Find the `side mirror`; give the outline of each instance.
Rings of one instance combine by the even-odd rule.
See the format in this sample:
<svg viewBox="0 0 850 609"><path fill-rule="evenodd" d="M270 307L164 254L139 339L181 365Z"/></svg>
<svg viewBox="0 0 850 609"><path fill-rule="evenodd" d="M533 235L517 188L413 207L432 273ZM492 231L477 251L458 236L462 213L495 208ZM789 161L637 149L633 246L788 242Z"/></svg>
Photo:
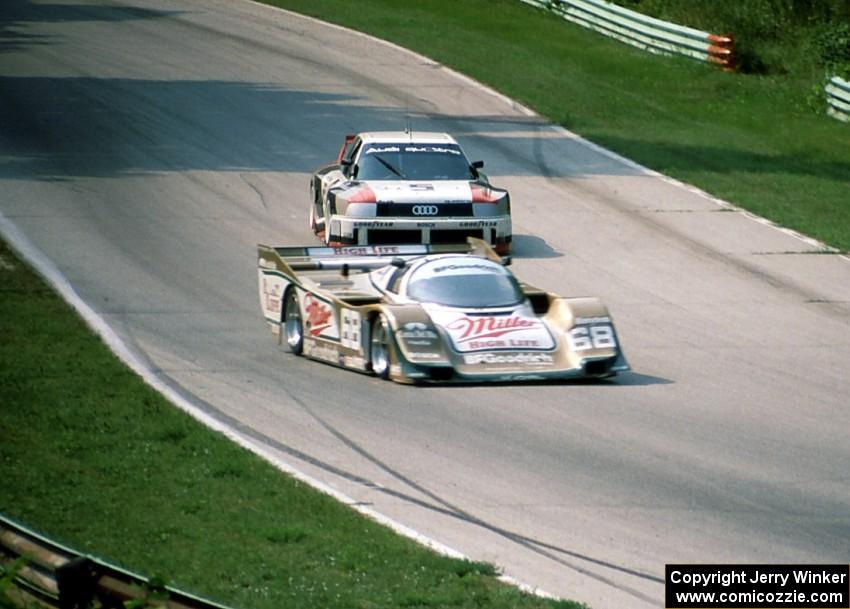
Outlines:
<svg viewBox="0 0 850 609"><path fill-rule="evenodd" d="M470 170L472 174L475 178L479 178L479 170L484 167L484 162L481 160L471 162L470 166Z"/></svg>

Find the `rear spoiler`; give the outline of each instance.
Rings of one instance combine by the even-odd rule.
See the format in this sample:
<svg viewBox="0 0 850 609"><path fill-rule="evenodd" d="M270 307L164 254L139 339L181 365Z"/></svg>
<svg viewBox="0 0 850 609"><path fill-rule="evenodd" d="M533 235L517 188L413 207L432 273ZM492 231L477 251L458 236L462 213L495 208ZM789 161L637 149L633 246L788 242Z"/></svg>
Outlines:
<svg viewBox="0 0 850 609"><path fill-rule="evenodd" d="M379 268L391 264L394 259L404 259L431 254L448 254L453 253L473 255L490 259L506 265L510 263L510 257L501 258L485 241L469 236L467 243L451 244L415 244L324 247L272 247L258 244L259 265L265 268L278 267L277 260L293 271L349 268L364 270Z"/></svg>

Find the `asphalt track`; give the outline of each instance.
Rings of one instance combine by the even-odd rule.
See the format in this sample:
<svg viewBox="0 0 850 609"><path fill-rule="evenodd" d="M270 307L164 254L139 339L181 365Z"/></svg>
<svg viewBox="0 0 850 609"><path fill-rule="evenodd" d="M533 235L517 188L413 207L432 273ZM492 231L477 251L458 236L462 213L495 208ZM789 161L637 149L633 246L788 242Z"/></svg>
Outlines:
<svg viewBox="0 0 850 609"><path fill-rule="evenodd" d="M432 62L355 34L246 2L218 0L2 1L0 14L0 212L58 267L77 292L170 386L292 465L378 511L473 557L494 562L523 582L600 608L661 606L663 564L673 562L847 562L850 557L850 261L676 184L590 146ZM528 282L568 295L598 295L610 306L634 371L612 382L410 389L279 353L259 316L254 244L309 244L307 193L309 170L334 156L344 132L401 128L410 119L415 128L451 131L474 158L484 158L493 181L510 189L514 200L516 273Z"/></svg>

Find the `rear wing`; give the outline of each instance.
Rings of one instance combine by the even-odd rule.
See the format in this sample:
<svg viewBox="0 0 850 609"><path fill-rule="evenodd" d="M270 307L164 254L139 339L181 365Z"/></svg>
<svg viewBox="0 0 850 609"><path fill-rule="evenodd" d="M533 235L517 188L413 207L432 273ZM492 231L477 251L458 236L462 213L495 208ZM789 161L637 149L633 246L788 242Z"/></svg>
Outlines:
<svg viewBox="0 0 850 609"><path fill-rule="evenodd" d="M443 254L456 253L473 255L490 259L505 264L510 264L510 257L501 258L484 240L469 237L467 243L453 244L440 244L378 245L331 247L272 247L258 244L258 264L261 269L276 270L292 276L295 271L332 269L371 270L391 264L394 259L406 259L431 254Z"/></svg>

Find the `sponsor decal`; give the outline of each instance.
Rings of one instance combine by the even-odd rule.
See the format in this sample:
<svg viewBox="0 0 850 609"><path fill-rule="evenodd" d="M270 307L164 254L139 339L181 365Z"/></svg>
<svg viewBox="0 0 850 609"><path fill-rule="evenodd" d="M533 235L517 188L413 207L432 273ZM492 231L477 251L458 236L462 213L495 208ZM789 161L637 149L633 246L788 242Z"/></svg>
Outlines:
<svg viewBox="0 0 850 609"><path fill-rule="evenodd" d="M409 359L429 360L433 360L440 359L441 355L437 353L427 352L409 352L408 355Z"/></svg>
<svg viewBox="0 0 850 609"><path fill-rule="evenodd" d="M286 285L285 281L279 277L272 275L271 276L261 273L260 277L261 303L266 317L273 318L280 322L281 304L283 291Z"/></svg>
<svg viewBox="0 0 850 609"><path fill-rule="evenodd" d="M414 205L411 209L412 214L418 216L436 216L439 212L439 207L435 205Z"/></svg>
<svg viewBox="0 0 850 609"><path fill-rule="evenodd" d="M464 228L475 228L494 227L498 227L498 222L494 221L485 221L465 221L459 223L459 227Z"/></svg>
<svg viewBox="0 0 850 609"><path fill-rule="evenodd" d="M420 345L425 344L429 344L438 338L438 334L424 323L418 322L407 322L401 329L397 331L397 336L403 339L409 344L415 344ZM422 341L420 342L410 342L412 341Z"/></svg>
<svg viewBox="0 0 850 609"><path fill-rule="evenodd" d="M306 317L305 324L311 335L316 336L321 335L323 331L331 327L332 323L333 313L332 308L326 303L317 299L311 294L308 293L304 298L303 306Z"/></svg>
<svg viewBox="0 0 850 609"><path fill-rule="evenodd" d="M400 152L400 148L398 146L390 145L389 146L373 147L368 148L365 152L366 155L380 153L396 152Z"/></svg>
<svg viewBox="0 0 850 609"><path fill-rule="evenodd" d="M389 228L394 226L394 222L382 221L375 221L371 222L363 221L358 221L360 222L355 222L353 226L356 228Z"/></svg>
<svg viewBox="0 0 850 609"><path fill-rule="evenodd" d="M349 255L353 256L362 255L366 256L371 255L392 255L399 254L400 250L398 246L354 246L352 247L344 247L334 248L334 255Z"/></svg>
<svg viewBox="0 0 850 609"><path fill-rule="evenodd" d="M461 152L457 149L431 145L422 145L416 146L410 145L412 146L405 146L404 151L414 153L422 152L429 153L427 152L433 153L450 154L460 156Z"/></svg>
<svg viewBox="0 0 850 609"><path fill-rule="evenodd" d="M481 354L474 354L464 355L464 363L472 365L485 364L511 364L534 365L544 365L554 363L554 359L551 355L543 353L513 353L507 354L483 353Z"/></svg>
<svg viewBox="0 0 850 609"><path fill-rule="evenodd" d="M449 335L455 350L462 353L477 351L547 351L555 348L555 340L546 325L538 318L516 312L500 315L449 314L431 310L431 316Z"/></svg>
<svg viewBox="0 0 850 609"><path fill-rule="evenodd" d="M579 317L575 318L575 324L602 324L611 323L611 319L607 316L602 316L598 317Z"/></svg>
<svg viewBox="0 0 850 609"><path fill-rule="evenodd" d="M449 265L437 266L431 269L433 274L441 273L451 271L463 271L471 269L480 270L495 274L506 274L502 267L497 267L492 264L447 264ZM463 274L461 273L452 273L455 274Z"/></svg>
<svg viewBox="0 0 850 609"><path fill-rule="evenodd" d="M303 352L306 356L336 364L341 363L341 357L337 349L323 345L312 339L305 338L303 345Z"/></svg>
<svg viewBox="0 0 850 609"><path fill-rule="evenodd" d="M366 366L365 359L361 356L343 356L342 361L343 365L349 368L353 368L359 370L365 370Z"/></svg>
<svg viewBox="0 0 850 609"><path fill-rule="evenodd" d="M519 348L528 349L537 349L542 347L538 340L525 338L517 338L513 337L509 339L500 339L472 340L463 346L462 350L469 351L492 349L515 349Z"/></svg>
<svg viewBox="0 0 850 609"><path fill-rule="evenodd" d="M507 334L537 327L542 323L537 320L515 316L501 317L473 317L463 316L445 326L452 334L458 344L482 339L502 337Z"/></svg>

